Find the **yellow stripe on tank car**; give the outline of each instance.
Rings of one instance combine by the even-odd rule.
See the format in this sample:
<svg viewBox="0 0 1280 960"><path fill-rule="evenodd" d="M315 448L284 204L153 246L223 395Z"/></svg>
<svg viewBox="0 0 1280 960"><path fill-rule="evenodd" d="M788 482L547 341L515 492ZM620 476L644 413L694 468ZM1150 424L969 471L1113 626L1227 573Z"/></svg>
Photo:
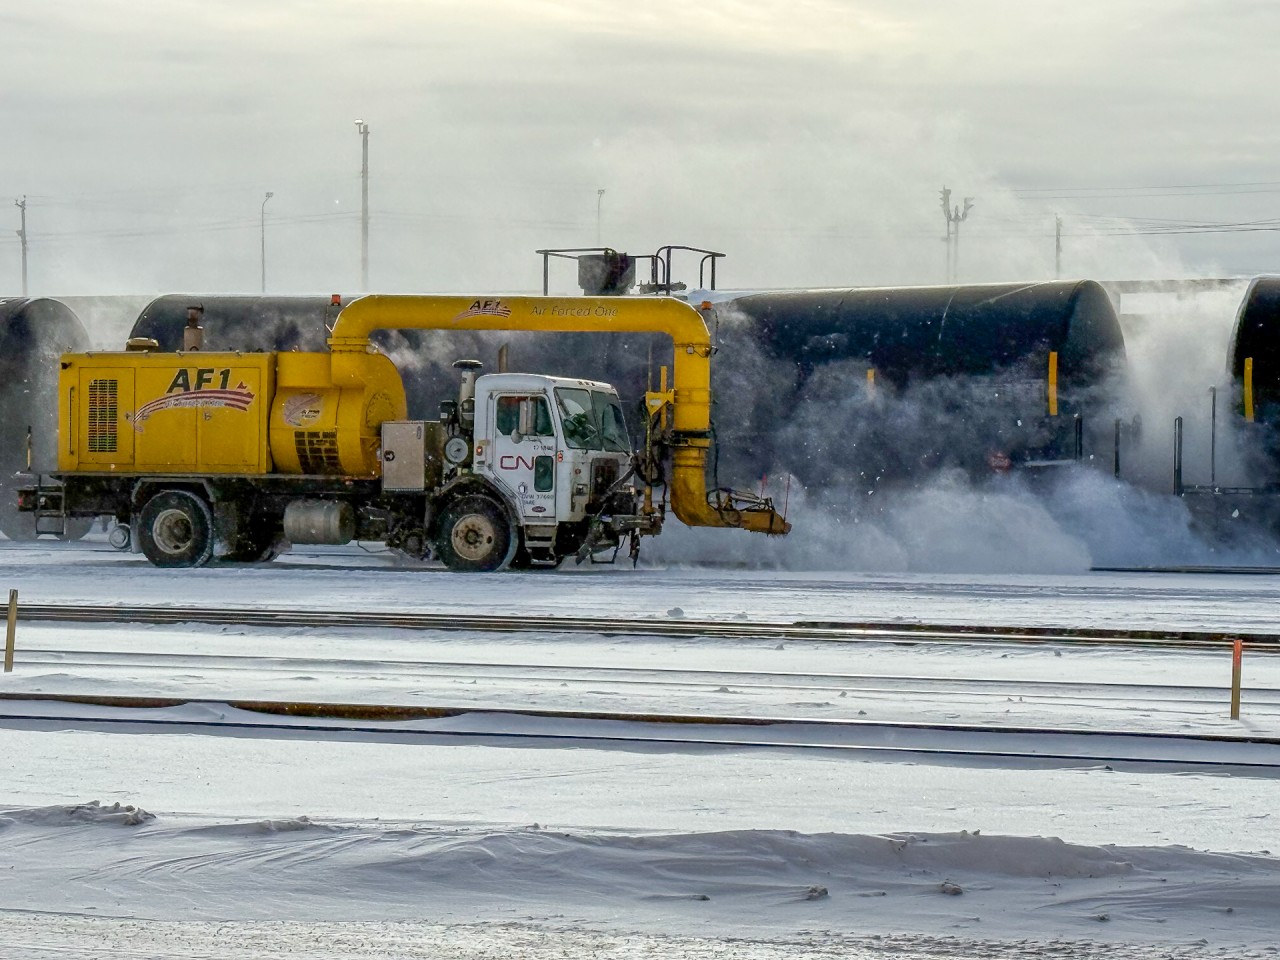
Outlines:
<svg viewBox="0 0 1280 960"><path fill-rule="evenodd" d="M1055 418L1058 414L1058 353L1054 351L1049 353L1048 366L1048 415Z"/></svg>
<svg viewBox="0 0 1280 960"><path fill-rule="evenodd" d="M1247 422L1254 422L1255 418L1253 387L1253 358L1249 357L1244 359L1243 382L1244 414Z"/></svg>

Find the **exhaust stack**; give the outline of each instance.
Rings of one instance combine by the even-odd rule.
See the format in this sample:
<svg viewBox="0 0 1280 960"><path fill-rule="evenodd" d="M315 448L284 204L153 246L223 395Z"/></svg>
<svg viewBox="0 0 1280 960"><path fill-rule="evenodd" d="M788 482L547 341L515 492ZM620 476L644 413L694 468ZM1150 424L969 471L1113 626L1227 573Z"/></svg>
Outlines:
<svg viewBox="0 0 1280 960"><path fill-rule="evenodd" d="M483 363L476 360L468 360L464 359L453 362L453 367L461 371L458 398L458 408L459 418L463 426L468 430L473 429L475 410L475 382Z"/></svg>
<svg viewBox="0 0 1280 960"><path fill-rule="evenodd" d="M186 325L183 335L183 352L200 351L203 347L203 327L201 323L205 307L198 305L188 307Z"/></svg>

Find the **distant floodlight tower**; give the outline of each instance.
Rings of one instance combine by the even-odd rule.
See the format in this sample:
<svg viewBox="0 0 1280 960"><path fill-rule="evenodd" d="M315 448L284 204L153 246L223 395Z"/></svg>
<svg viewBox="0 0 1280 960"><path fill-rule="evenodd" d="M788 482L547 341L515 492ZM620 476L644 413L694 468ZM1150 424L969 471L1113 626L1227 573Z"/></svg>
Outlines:
<svg viewBox="0 0 1280 960"><path fill-rule="evenodd" d="M369 177L368 148L369 127L368 123L361 119L355 119L355 124L362 140L362 166L361 170L362 192L361 235L361 291L367 291L369 287L369 258L368 254L369 224L368 186Z"/></svg>
<svg viewBox="0 0 1280 960"><path fill-rule="evenodd" d="M947 281L954 284L957 279L960 224L965 221L974 204L974 197L963 197L963 209L959 205L952 207L950 203L951 191L945 185L940 192L943 212L947 227L945 239L947 246Z"/></svg>
<svg viewBox="0 0 1280 960"><path fill-rule="evenodd" d="M605 191L604 187L597 190L597 221L596 241L598 248L602 242L602 202Z"/></svg>
<svg viewBox="0 0 1280 960"><path fill-rule="evenodd" d="M266 284L265 255L265 207L268 201L274 196L272 191L265 192L260 211L260 245L261 255L260 259L261 265L261 291L265 294Z"/></svg>

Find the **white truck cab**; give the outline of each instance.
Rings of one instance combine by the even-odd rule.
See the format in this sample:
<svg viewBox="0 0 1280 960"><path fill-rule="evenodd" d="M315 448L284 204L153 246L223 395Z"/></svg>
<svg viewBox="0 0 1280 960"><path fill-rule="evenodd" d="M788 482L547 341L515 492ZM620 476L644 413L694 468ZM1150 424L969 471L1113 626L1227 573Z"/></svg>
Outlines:
<svg viewBox="0 0 1280 960"><path fill-rule="evenodd" d="M587 380L502 372L478 377L475 387L474 473L487 478L516 505L523 525L538 526L586 519L590 503L603 496L628 471L632 452L616 389L607 384Z"/></svg>
<svg viewBox="0 0 1280 960"><path fill-rule="evenodd" d="M383 491L422 491L426 513L420 535L406 526L401 547L416 553L427 547L454 569L496 569L506 564L518 567L557 565L565 556L592 557L617 548L630 535L634 555L638 534L658 532L662 521L661 512L645 506L632 479L633 454L617 392L611 385L588 380L519 373L475 374L479 364L461 360L457 365L463 372L458 401L445 404L440 422L406 421L383 423Z"/></svg>

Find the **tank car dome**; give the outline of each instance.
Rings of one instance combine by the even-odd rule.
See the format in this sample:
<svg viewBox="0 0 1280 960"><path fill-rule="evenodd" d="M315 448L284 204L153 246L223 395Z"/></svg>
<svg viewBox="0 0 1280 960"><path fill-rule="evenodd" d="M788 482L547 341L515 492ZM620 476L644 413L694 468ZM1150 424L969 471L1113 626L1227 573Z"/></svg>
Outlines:
<svg viewBox="0 0 1280 960"><path fill-rule="evenodd" d="M731 301L753 324L755 336L773 356L793 360L805 368L847 359L862 360L889 378L901 382L920 377L991 373L1055 350L1059 355L1059 375L1066 380L1095 380L1124 356L1124 341L1114 307L1103 288L1095 281L1059 281L1051 282L895 288L866 288L753 294Z"/></svg>
<svg viewBox="0 0 1280 960"><path fill-rule="evenodd" d="M34 536L34 519L29 515L17 513L14 489L26 480L17 475L27 467L27 428L31 427L33 467L48 469L56 462L57 394L59 359L63 353L87 350L90 341L77 315L60 301L42 298L0 298L0 429L0 531L12 539L28 539Z"/></svg>

